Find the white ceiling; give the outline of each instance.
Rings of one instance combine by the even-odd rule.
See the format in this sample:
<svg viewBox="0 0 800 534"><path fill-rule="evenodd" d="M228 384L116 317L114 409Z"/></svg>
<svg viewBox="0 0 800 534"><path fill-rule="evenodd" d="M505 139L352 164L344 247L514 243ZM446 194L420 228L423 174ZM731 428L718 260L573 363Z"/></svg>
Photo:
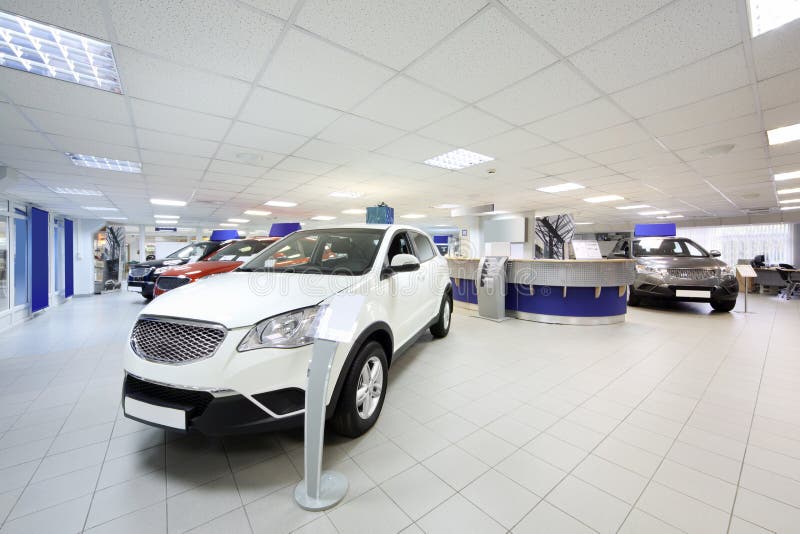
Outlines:
<svg viewBox="0 0 800 534"><path fill-rule="evenodd" d="M615 210L614 205L648 204L692 219L738 217L749 209L778 207L772 173L800 169L800 141L768 148L764 129L800 122L800 19L751 40L748 28L746 0L614 0L586 6L586 1L533 2L526 0L363 0L344 2L317 0L197 0L189 10L181 2L110 0L50 1L0 0L1 9L112 42L125 94L118 95L0 67L0 160L24 176L10 194L71 216L97 216L81 206L113 206L132 223L152 223L154 213L181 214L181 226L213 226L248 209L268 209L281 220L306 220L315 215L332 215L349 222L363 217L342 215L342 210L386 201L398 214L423 213L429 223L447 223L447 213L431 207L441 203L471 205L493 202L498 210L576 213L576 219L601 223L647 220L635 212ZM432 156L461 147L495 157L494 161L455 173L421 164ZM143 174L133 175L74 167L62 153L73 152L142 162ZM105 197L62 196L50 192L48 185L100 189ZM540 193L535 188L571 181L588 188L556 194ZM589 205L582 198L608 194L624 195L625 202ZM150 197L189 201L185 209L150 206ZM298 202L296 209L263 208L270 198ZM704 150L725 144L735 145L729 154L709 157ZM329 197L334 190L364 193L356 200Z"/></svg>

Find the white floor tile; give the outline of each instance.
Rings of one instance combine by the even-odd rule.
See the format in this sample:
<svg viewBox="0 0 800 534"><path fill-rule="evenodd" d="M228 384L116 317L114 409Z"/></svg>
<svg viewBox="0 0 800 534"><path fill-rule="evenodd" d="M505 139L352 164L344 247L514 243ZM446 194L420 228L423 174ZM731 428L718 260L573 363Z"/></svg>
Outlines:
<svg viewBox="0 0 800 534"><path fill-rule="evenodd" d="M495 469L518 483L540 497L545 495L553 488L566 476L566 472L543 460L523 450L519 450L498 464Z"/></svg>
<svg viewBox="0 0 800 534"><path fill-rule="evenodd" d="M163 471L157 471L149 474L96 492L92 504L87 520L87 527L92 527L138 510L142 509L166 499L166 483Z"/></svg>
<svg viewBox="0 0 800 534"><path fill-rule="evenodd" d="M513 534L548 534L552 533L567 534L590 534L596 532L584 524L545 501L541 501L513 530Z"/></svg>
<svg viewBox="0 0 800 534"><path fill-rule="evenodd" d="M654 476L653 480L668 487L727 512L731 511L736 490L736 486L732 484L669 460L665 460Z"/></svg>
<svg viewBox="0 0 800 534"><path fill-rule="evenodd" d="M513 445L490 433L485 430L481 429L459 441L457 445L489 466L493 466L514 452L517 448Z"/></svg>
<svg viewBox="0 0 800 534"><path fill-rule="evenodd" d="M662 521L638 509L633 509L619 530L619 534L638 534L642 533L653 534L681 534L681 530Z"/></svg>
<svg viewBox="0 0 800 534"><path fill-rule="evenodd" d="M355 534L393 534L408 526L413 521L379 488L375 488L328 513L329 518L340 532L351 532Z"/></svg>
<svg viewBox="0 0 800 534"><path fill-rule="evenodd" d="M353 460L377 483L380 483L411 467L416 463L413 458L392 442L387 442L360 454L353 456Z"/></svg>
<svg viewBox="0 0 800 534"><path fill-rule="evenodd" d="M416 520L440 504L455 493L453 489L422 465L418 464L409 470L405 471L386 481L381 486L385 493L412 519Z"/></svg>
<svg viewBox="0 0 800 534"><path fill-rule="evenodd" d="M489 534L506 532L505 528L459 494L456 494L417 522L426 534L452 534L456 531L460 534Z"/></svg>
<svg viewBox="0 0 800 534"><path fill-rule="evenodd" d="M648 479L636 473L595 455L590 455L572 471L572 475L630 504L635 502L648 483Z"/></svg>
<svg viewBox="0 0 800 534"><path fill-rule="evenodd" d="M166 532L167 528L166 509L166 501L161 502L117 518L92 528L87 528L86 532L93 534L137 534L145 532Z"/></svg>
<svg viewBox="0 0 800 534"><path fill-rule="evenodd" d="M630 509L630 505L574 477L570 476L558 485L546 498L547 502L555 506L601 533L613 533L620 527Z"/></svg>
<svg viewBox="0 0 800 534"><path fill-rule="evenodd" d="M456 446L451 446L434 455L423 462L426 467L456 490L460 490L489 469L487 465Z"/></svg>
<svg viewBox="0 0 800 534"><path fill-rule="evenodd" d="M728 527L729 514L695 499L657 483L651 482L638 502L637 507L646 512L687 532L694 533L724 533Z"/></svg>
<svg viewBox="0 0 800 534"><path fill-rule="evenodd" d="M461 494L486 513L507 528L511 528L518 522L540 501L539 497L505 476L491 469L462 490Z"/></svg>
<svg viewBox="0 0 800 534"><path fill-rule="evenodd" d="M201 525L242 505L233 477L229 474L215 481L177 495L167 500L168 524L168 533L182 532Z"/></svg>

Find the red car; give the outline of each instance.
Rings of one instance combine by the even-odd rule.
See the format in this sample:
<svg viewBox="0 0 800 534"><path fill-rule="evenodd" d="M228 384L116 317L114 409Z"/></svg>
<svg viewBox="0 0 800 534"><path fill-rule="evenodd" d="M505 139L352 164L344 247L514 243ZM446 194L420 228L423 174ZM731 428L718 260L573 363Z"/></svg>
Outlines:
<svg viewBox="0 0 800 534"><path fill-rule="evenodd" d="M251 257L259 253L267 247L281 238L278 237L246 239L233 242L225 246L204 260L189 264L177 266L166 271L160 275L156 281L154 292L155 297L168 291L195 281L205 276L232 271L241 265Z"/></svg>

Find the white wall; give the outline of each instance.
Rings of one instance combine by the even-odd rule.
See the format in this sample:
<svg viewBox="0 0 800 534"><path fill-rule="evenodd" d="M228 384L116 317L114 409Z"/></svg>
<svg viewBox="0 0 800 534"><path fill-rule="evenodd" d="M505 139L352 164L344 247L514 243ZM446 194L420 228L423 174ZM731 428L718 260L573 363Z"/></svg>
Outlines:
<svg viewBox="0 0 800 534"><path fill-rule="evenodd" d="M94 234L107 224L104 220L82 219L78 219L74 221L75 245L74 252L75 256L74 263L74 291L75 295L88 295L94 293Z"/></svg>

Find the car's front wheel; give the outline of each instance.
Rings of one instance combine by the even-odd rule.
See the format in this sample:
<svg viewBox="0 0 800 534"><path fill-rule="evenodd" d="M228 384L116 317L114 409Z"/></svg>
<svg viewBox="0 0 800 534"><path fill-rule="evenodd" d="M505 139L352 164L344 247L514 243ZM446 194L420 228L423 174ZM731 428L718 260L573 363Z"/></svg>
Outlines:
<svg viewBox="0 0 800 534"><path fill-rule="evenodd" d="M335 432L341 435L353 438L363 435L374 425L380 414L385 397L388 380L388 372L387 358L383 346L375 341L370 341L360 349L351 367L345 380L337 408L331 421L331 426Z"/></svg>
<svg viewBox="0 0 800 534"><path fill-rule="evenodd" d="M436 338L442 338L448 335L450 326L452 310L451 300L450 300L449 295L445 294L440 307L440 313L436 323L433 324L430 328L431 334Z"/></svg>
<svg viewBox="0 0 800 534"><path fill-rule="evenodd" d="M713 309L717 311L724 312L729 312L734 309L736 304L736 300L732 300L728 301L711 301L710 304Z"/></svg>

